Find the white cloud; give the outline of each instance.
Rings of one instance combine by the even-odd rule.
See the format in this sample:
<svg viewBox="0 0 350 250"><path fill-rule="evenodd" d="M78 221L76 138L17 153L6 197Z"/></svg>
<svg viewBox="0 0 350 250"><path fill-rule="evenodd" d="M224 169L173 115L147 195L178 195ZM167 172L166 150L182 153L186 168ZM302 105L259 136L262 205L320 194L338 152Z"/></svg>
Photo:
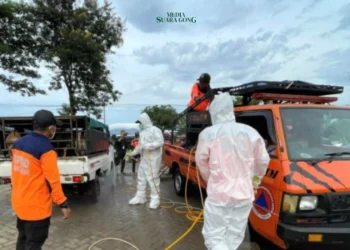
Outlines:
<svg viewBox="0 0 350 250"><path fill-rule="evenodd" d="M209 72L212 76L212 86L217 87L240 84L248 81L263 80L302 80L319 84L333 84L346 86L345 93L339 98L341 103L350 103L348 99L350 83L350 62L349 25L350 16L348 0L338 0L333 2L318 0L300 1L278 0L249 0L245 1L231 0L223 0L219 3L202 0L159 1L153 0L146 1L138 0L129 1L121 0L113 0L112 3L118 13L127 20L127 30L124 36L124 46L108 57L108 64L115 87L123 93L120 101L113 106L106 108L106 122L112 124L127 122L137 125L133 123L146 105L161 104L173 104L179 112L184 109L190 96L190 87L202 72ZM38 96L30 98L22 98L19 94L8 93L4 87L0 86L2 97L0 101L0 109L3 115L32 114L39 108L33 105L47 106L54 111L68 99L66 91L51 92L46 96ZM167 12L181 12L188 16L196 16L196 23L156 23L156 16L165 16ZM50 78L48 69L42 69L42 79L35 81L42 87L49 87Z"/></svg>

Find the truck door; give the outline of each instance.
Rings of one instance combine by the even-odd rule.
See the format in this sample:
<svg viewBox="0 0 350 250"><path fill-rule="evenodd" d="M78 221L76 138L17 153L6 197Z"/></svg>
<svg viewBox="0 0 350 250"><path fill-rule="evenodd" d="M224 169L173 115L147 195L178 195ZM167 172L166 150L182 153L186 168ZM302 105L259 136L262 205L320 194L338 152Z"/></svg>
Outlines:
<svg viewBox="0 0 350 250"><path fill-rule="evenodd" d="M236 113L236 121L250 126L257 130L264 140L266 144L266 148L270 156L270 163L267 171L257 192L252 211L250 215L250 222L254 229L260 234L271 240L276 236L276 231L278 220L279 208L280 210L281 195L280 186L282 174L280 172L281 170L279 157L279 151L277 144L275 125L272 110L261 110L257 111L245 111Z"/></svg>

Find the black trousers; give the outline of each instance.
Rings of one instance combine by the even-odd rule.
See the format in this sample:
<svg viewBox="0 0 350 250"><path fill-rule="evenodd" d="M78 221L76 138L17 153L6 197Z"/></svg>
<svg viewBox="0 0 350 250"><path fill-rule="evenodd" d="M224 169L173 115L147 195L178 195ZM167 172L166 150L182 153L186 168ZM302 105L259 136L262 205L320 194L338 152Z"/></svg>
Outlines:
<svg viewBox="0 0 350 250"><path fill-rule="evenodd" d="M126 154L126 152L119 152L118 154L117 152L116 163L115 162L116 166L120 165L118 164L121 163L121 173L125 172L124 171L125 166L125 162L124 158Z"/></svg>
<svg viewBox="0 0 350 250"><path fill-rule="evenodd" d="M135 159L132 159L132 169L133 173L135 173L136 161ZM137 155L133 158L139 159L140 157L140 155Z"/></svg>
<svg viewBox="0 0 350 250"><path fill-rule="evenodd" d="M45 242L48 237L50 222L50 217L45 219L36 221L28 221L22 220L19 218L17 218L17 228L19 233L16 246L16 250L41 250Z"/></svg>

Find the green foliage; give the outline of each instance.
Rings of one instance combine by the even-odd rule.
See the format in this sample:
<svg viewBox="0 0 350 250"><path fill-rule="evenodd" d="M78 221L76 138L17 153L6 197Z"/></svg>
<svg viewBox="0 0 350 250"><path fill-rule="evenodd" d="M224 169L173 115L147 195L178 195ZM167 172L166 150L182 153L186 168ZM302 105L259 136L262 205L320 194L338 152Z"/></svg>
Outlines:
<svg viewBox="0 0 350 250"><path fill-rule="evenodd" d="M155 105L153 106L149 106L144 109L141 113L147 113L151 119L154 125L158 127L163 131L167 129L171 129L172 127L172 122L175 117L177 114L177 110L170 105Z"/></svg>
<svg viewBox="0 0 350 250"><path fill-rule="evenodd" d="M185 133L186 133L187 129L186 128L186 116L184 116L180 118L176 123L175 129L176 131L176 135L181 135Z"/></svg>
<svg viewBox="0 0 350 250"><path fill-rule="evenodd" d="M34 0L35 12L36 21L40 23L41 50L43 59L49 64L48 66L55 74L50 84L49 90L57 90L61 89L65 86L69 96L69 103L70 109L63 107L60 112L70 112L71 115L75 115L79 111L85 111L94 115L100 119L104 107L118 100L121 94L119 91L115 90L112 81L109 77L110 72L106 67L106 55L112 52L113 47L119 47L123 44L122 34L125 30L123 21L113 13L113 9L109 3L105 2L102 6L98 6L97 1L94 0L86 1L81 5L77 4L75 0L56 1L50 0Z"/></svg>
<svg viewBox="0 0 350 250"><path fill-rule="evenodd" d="M62 116L71 115L72 111L71 112L71 108L69 104L63 103L65 104L62 104L61 108L57 110L59 114L60 115Z"/></svg>
<svg viewBox="0 0 350 250"><path fill-rule="evenodd" d="M243 97L241 96L237 96L235 97L236 99L234 102L234 104L235 106L242 105L243 101ZM260 101L258 100L252 99L249 104L251 105L255 105L259 104Z"/></svg>
<svg viewBox="0 0 350 250"><path fill-rule="evenodd" d="M19 92L23 96L32 96L38 94L45 94L45 91L34 86L33 82L29 81L28 78L36 79L41 77L37 71L39 52L37 27L35 21L34 23L33 7L25 3L21 3L8 1L0 2L0 67L6 72L11 74L0 74L0 83L4 84L10 92Z"/></svg>

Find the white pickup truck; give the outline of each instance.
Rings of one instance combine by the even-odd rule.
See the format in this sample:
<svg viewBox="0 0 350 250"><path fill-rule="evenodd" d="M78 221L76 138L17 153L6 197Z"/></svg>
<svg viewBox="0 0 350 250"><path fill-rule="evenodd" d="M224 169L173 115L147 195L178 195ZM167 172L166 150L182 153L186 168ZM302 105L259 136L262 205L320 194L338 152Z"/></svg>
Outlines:
<svg viewBox="0 0 350 250"><path fill-rule="evenodd" d="M100 184L99 177L108 176L114 167L114 148L110 141L108 126L89 117L85 116L58 116L57 119L63 122L63 126L58 128L55 136L52 141L52 143L58 155L58 164L61 177L62 187L66 193L72 191L81 195L88 194L91 198L93 203L96 203L100 194ZM31 122L32 117L8 117L4 118L0 118L0 144L1 148L0 159L0 184L11 184L11 161L9 151L14 140L21 136L31 132L32 126Z"/></svg>

